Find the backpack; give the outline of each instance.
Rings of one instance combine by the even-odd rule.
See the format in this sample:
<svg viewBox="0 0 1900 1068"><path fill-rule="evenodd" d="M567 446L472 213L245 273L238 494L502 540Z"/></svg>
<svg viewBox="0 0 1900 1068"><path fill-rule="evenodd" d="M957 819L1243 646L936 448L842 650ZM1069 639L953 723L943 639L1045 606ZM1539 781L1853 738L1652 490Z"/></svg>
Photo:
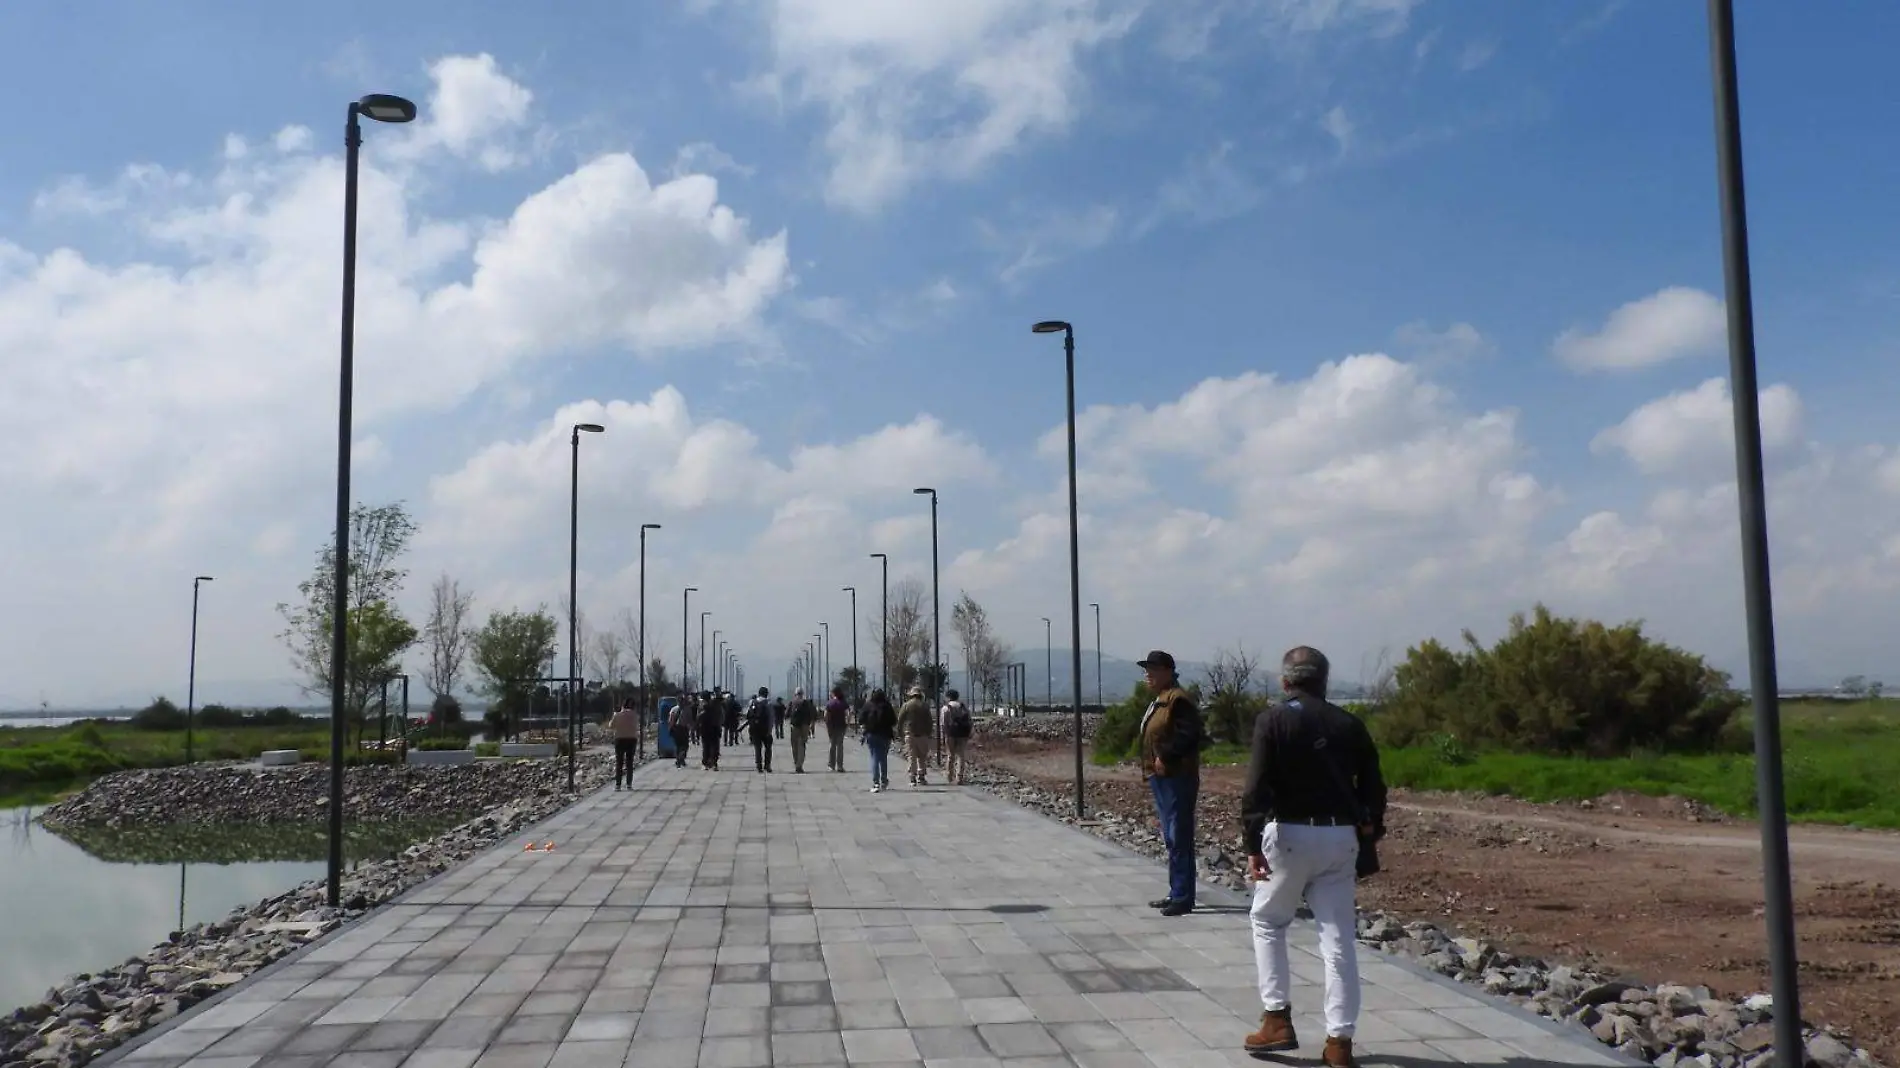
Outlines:
<svg viewBox="0 0 1900 1068"><path fill-rule="evenodd" d="M950 716L947 731L950 737L960 739L969 738L973 732L973 723L971 714L966 706L959 702L954 706Z"/></svg>

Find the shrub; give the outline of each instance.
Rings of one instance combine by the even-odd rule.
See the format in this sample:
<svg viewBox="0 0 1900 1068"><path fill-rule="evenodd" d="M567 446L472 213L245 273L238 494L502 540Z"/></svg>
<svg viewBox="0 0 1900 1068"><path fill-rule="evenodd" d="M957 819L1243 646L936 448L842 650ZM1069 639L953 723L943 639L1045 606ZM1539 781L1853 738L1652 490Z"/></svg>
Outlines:
<svg viewBox="0 0 1900 1068"><path fill-rule="evenodd" d="M423 751L459 751L467 748L467 739L457 737L445 737L443 738L422 738L411 747Z"/></svg>
<svg viewBox="0 0 1900 1068"><path fill-rule="evenodd" d="M1447 734L1463 747L1598 757L1629 755L1632 751L1706 752L1734 742L1729 726L1743 699L1728 686L1728 677L1693 654L1642 635L1640 622L1608 627L1598 622L1556 617L1539 604L1532 619L1514 615L1508 634L1487 651L1466 631L1464 652L1455 652L1432 640L1411 649L1397 670L1392 698L1369 720L1382 743L1399 746L1429 746L1444 752L1436 737Z"/></svg>
<svg viewBox="0 0 1900 1068"><path fill-rule="evenodd" d="M109 748L108 742L99 724L94 721L86 721L74 729L67 737L70 742L90 749L105 750Z"/></svg>
<svg viewBox="0 0 1900 1068"><path fill-rule="evenodd" d="M499 743L493 742L481 742L474 746L478 758L487 757L499 757Z"/></svg>
<svg viewBox="0 0 1900 1068"><path fill-rule="evenodd" d="M160 695L150 705L134 714L130 722L135 728L147 730L182 730L185 725L185 716L182 710L168 699Z"/></svg>
<svg viewBox="0 0 1900 1068"><path fill-rule="evenodd" d="M442 694L435 697L431 706L429 721L432 726L438 725L445 726L460 725L464 720L464 713L460 702L451 694Z"/></svg>

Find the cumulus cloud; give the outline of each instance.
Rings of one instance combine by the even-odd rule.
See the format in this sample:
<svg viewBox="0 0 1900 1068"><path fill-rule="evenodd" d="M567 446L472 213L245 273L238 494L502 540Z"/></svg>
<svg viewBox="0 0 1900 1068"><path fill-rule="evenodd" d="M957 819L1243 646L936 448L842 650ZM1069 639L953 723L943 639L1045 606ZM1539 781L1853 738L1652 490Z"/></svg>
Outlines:
<svg viewBox="0 0 1900 1068"><path fill-rule="evenodd" d="M1719 351L1726 341L1726 318L1723 302L1711 294L1689 287L1671 287L1617 308L1598 331L1567 330L1556 339L1551 350L1557 359L1574 369L1582 371L1611 371L1636 369Z"/></svg>
<svg viewBox="0 0 1900 1068"><path fill-rule="evenodd" d="M1691 390L1673 393L1640 406L1618 424L1600 431L1590 443L1594 452L1618 452L1642 472L1653 475L1692 474L1716 477L1734 464L1732 403L1726 378L1710 378ZM1785 383L1761 389L1758 400L1764 454L1785 452L1803 441L1803 406L1797 393Z"/></svg>

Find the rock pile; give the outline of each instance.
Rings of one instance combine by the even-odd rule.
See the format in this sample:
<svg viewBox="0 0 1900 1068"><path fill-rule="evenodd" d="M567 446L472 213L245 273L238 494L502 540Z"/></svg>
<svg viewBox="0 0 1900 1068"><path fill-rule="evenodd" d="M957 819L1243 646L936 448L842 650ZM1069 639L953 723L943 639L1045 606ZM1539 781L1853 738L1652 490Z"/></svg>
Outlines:
<svg viewBox="0 0 1900 1068"><path fill-rule="evenodd" d="M1445 977L1478 986L1544 1016L1583 1028L1604 1044L1662 1068L1773 1068L1772 998L1762 993L1734 1001L1718 997L1706 988L1628 983L1606 973L1516 956L1488 942L1459 936L1426 922L1408 922L1371 910L1358 918L1360 943L1409 959ZM1085 830L1147 856L1164 856L1164 846L1147 811L1097 798L1091 816L1097 823ZM1059 797L994 766L976 763L970 780L1007 799L1065 823L1074 823L1073 798ZM1199 867L1202 880L1246 893L1246 858L1229 842L1204 833L1198 835ZM1804 1026L1807 1061L1812 1068L1876 1068L1873 1058L1843 1034ZM1198 826L1230 826L1231 812L1215 824L1204 818Z"/></svg>
<svg viewBox="0 0 1900 1068"><path fill-rule="evenodd" d="M50 827L113 827L164 824L227 824L321 823L329 805L329 766L315 763L273 768L232 764L119 772L94 781L83 792L46 809L40 821ZM370 765L345 769L345 806L350 819L369 823L467 817L522 799L550 797L566 791L568 762L561 760L491 761L455 766ZM601 754L587 753L584 764L602 760Z"/></svg>
<svg viewBox="0 0 1900 1068"><path fill-rule="evenodd" d="M231 914L226 919L173 933L167 942L116 967L94 974L81 974L49 990L41 1000L0 1017L0 1068L77 1068L142 1032L165 1022L238 981L509 836L545 818L612 779L612 757L587 752L578 763L577 794L565 793L565 761L558 777L536 778L533 790L490 806L484 814L386 861L363 864L343 874L339 908L326 907L323 883L314 881ZM494 778L496 793L516 778ZM366 771L465 770L379 768Z"/></svg>
<svg viewBox="0 0 1900 1068"><path fill-rule="evenodd" d="M1074 736L1074 719L1072 714L1053 714L1041 713L1021 717L975 716L975 736L982 738L1020 738L1046 742L1072 740ZM1083 718L1083 734L1085 742L1092 740L1095 732L1102 719L1100 715L1085 714Z"/></svg>

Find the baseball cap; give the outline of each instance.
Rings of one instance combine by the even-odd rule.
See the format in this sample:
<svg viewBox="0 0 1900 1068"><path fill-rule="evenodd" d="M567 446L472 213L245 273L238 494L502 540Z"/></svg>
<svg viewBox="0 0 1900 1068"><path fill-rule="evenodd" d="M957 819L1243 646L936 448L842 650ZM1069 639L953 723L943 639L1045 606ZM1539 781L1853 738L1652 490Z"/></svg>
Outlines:
<svg viewBox="0 0 1900 1068"><path fill-rule="evenodd" d="M1160 668L1172 671L1176 669L1175 659L1170 654L1161 650L1153 650L1142 660L1137 662L1139 667L1148 668Z"/></svg>

